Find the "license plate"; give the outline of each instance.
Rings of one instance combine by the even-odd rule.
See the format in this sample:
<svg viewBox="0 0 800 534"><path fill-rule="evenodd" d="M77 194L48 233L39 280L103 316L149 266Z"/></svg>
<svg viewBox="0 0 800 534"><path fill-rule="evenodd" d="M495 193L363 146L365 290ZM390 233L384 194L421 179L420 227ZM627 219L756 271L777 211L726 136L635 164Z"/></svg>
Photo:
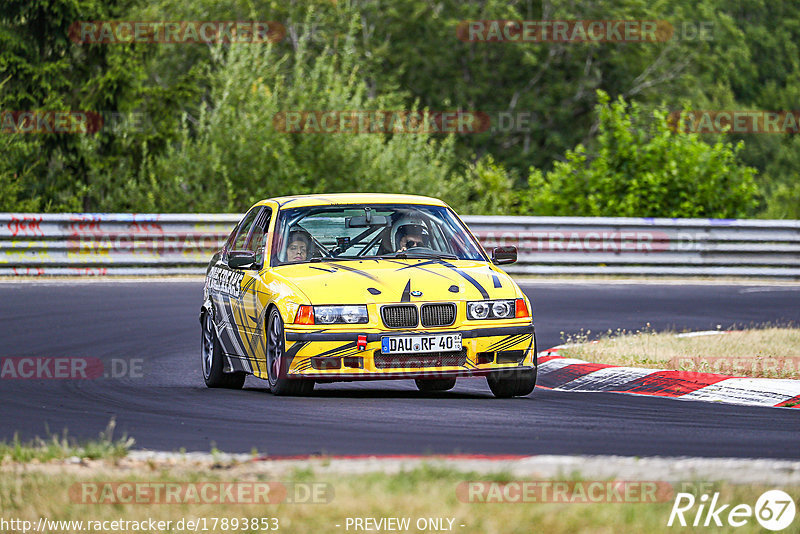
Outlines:
<svg viewBox="0 0 800 534"><path fill-rule="evenodd" d="M437 334L406 336L385 336L381 338L382 343L381 354L406 353L425 353L459 351L462 349L462 341L460 332L453 334Z"/></svg>

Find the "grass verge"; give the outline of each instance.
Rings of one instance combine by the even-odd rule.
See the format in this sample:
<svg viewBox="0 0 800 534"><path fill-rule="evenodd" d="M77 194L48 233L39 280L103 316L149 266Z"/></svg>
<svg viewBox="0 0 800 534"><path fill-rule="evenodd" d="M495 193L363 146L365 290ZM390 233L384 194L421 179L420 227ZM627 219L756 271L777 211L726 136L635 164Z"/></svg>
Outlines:
<svg viewBox="0 0 800 534"><path fill-rule="evenodd" d="M577 358L592 362L623 366L628 366L723 374L751 377L800 379L800 329L770 327L706 335L678 334L674 332L657 333L646 329L634 332L619 331L606 333L596 340L589 342L591 331L567 338L565 343L581 343L561 350L558 354L572 358Z"/></svg>
<svg viewBox="0 0 800 534"><path fill-rule="evenodd" d="M120 533L149 531L184 532L191 529L176 529L179 520L204 520L208 532L262 532L275 530L296 533L340 533L371 530L348 528L348 518L408 518L410 527L406 529L381 529L386 532L425 532L444 531L465 533L504 534L543 532L554 534L584 532L623 534L647 532L690 532L698 506L685 513L688 528L666 526L678 491L685 491L698 497L718 493L718 504L745 504L754 507L760 495L771 487L692 481L671 484L667 493L659 492L653 503L625 497L624 502L574 502L577 487L588 488L590 483L575 474L555 480L524 480L529 483L566 483L570 488L558 502L470 502L469 494L459 489L469 482L496 482L495 488L512 481L512 476L504 472L491 475L461 472L450 468L428 465L397 474L316 474L309 470L297 470L276 480L265 473L248 473L247 469L199 468L184 470L144 465L137 469L111 470L88 468L77 470L0 468L0 499L3 519L17 518L36 524L40 517L61 521L82 521L84 532L89 521L172 521L170 525L151 530L122 525L103 527ZM148 485L177 483L184 489L191 484L246 481L278 483L287 488L282 501L266 504L197 502L192 499L165 504L107 502L98 504L83 502L80 488L87 483L101 486L110 481L118 491L122 482ZM763 531L752 516L744 527L712 527L708 531L746 533ZM796 502L800 502L800 488L784 488ZM243 518L258 518L257 527L242 526ZM324 488L324 498L314 500L314 488ZM71 528L49 529L60 532L79 532L74 523ZM261 528L260 518L266 518L268 529ZM605 491L595 495L614 495Z"/></svg>
<svg viewBox="0 0 800 534"><path fill-rule="evenodd" d="M114 438L115 422L113 418L104 431L100 433L97 439L79 441L73 438L69 437L66 430L60 435L52 435L46 439L37 437L30 441L22 442L16 433L10 443L5 441L0 442L0 464L11 462L27 462L36 461L40 462L73 457L93 459L108 458L112 459L124 457L133 445L134 440L125 436Z"/></svg>

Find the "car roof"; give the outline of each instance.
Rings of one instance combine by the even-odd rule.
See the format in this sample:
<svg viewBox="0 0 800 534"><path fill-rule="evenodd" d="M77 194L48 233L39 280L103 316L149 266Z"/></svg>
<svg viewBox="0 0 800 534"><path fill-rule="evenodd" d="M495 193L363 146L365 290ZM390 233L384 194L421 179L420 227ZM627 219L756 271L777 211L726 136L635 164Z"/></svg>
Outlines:
<svg viewBox="0 0 800 534"><path fill-rule="evenodd" d="M276 202L281 208L285 206L295 207L334 205L353 204L359 205L366 204L413 204L443 206L448 206L444 201L435 198L415 195L372 193L334 193L330 194L302 195L277 197L263 200L256 205L263 205L269 202Z"/></svg>

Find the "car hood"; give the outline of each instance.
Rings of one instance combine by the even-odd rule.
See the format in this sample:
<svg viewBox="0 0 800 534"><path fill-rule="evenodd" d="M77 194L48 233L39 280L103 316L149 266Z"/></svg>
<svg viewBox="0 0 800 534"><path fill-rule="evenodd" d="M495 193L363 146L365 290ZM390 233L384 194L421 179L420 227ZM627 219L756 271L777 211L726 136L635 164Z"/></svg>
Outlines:
<svg viewBox="0 0 800 534"><path fill-rule="evenodd" d="M487 262L462 260L385 259L371 260L307 263L277 267L274 272L296 285L310 300L312 304L342 304L406 302L411 301L470 300L513 298L519 297L517 286L506 273L493 269Z"/></svg>

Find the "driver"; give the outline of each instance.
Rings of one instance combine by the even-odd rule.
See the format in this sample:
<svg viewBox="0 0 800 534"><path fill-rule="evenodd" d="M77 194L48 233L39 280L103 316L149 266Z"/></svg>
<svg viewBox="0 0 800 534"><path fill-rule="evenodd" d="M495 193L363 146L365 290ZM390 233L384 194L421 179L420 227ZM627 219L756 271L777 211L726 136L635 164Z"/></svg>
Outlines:
<svg viewBox="0 0 800 534"><path fill-rule="evenodd" d="M430 247L430 238L427 228L422 220L408 217L404 217L395 224L393 240L395 251L400 252L417 247Z"/></svg>

